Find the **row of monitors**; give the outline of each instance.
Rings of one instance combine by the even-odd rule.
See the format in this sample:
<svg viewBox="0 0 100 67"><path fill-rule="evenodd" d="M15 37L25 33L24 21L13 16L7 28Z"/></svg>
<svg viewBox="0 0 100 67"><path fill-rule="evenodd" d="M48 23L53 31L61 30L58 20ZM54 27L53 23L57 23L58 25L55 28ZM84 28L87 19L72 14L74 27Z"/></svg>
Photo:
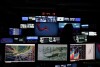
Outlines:
<svg viewBox="0 0 100 67"><path fill-rule="evenodd" d="M51 22L64 21L71 21L80 22L81 20L81 18L74 18L62 17L50 16L36 16L32 17L22 17L22 21L30 21L43 22Z"/></svg>
<svg viewBox="0 0 100 67"><path fill-rule="evenodd" d="M62 39L59 37L45 37L31 36L25 36L27 37L22 37L8 38L0 38L0 43L58 43L58 44L62 42L60 40ZM88 38L87 34L87 32L85 36L85 33L81 35L77 35L73 36L73 41L74 39L75 43L87 43L89 40L90 35ZM95 36L97 34L91 34L91 36Z"/></svg>
<svg viewBox="0 0 100 67"><path fill-rule="evenodd" d="M53 25L54 27L54 25L60 28L65 28L63 27L67 24L72 24L73 28L89 28L89 24L85 24L75 23L71 23L63 22L62 24L60 21L57 25L57 23L40 23L40 26L42 24L42 26L45 25L49 26L47 25ZM24 29L23 28L25 29L28 28L35 28L37 24L38 23L32 24L34 23L26 23L28 24L23 23L25 24L20 24L20 28Z"/></svg>
<svg viewBox="0 0 100 67"><path fill-rule="evenodd" d="M55 67L77 67L77 64L75 63L71 64L67 64L55 65Z"/></svg>
<svg viewBox="0 0 100 67"><path fill-rule="evenodd" d="M99 67L100 66L100 64L77 64L77 63L71 63L71 64L58 64L58 65L53 66L53 67ZM51 67L52 67L52 66Z"/></svg>
<svg viewBox="0 0 100 67"><path fill-rule="evenodd" d="M20 28L9 28L9 35L23 35L24 34L23 30L30 29L34 29L30 32L34 31L32 32L36 34L33 35L38 36L57 36L58 32L61 32L66 24L69 24L67 23L57 23L59 24L55 23L40 23L32 24L28 23L30 24L20 24ZM84 28L86 28L87 29L89 25L87 24L82 24L82 25L79 23L72 23L73 27L73 30L77 32L74 33L78 34L78 32L79 32L81 27ZM91 34L91 32L88 33ZM80 25L81 25L81 26L80 27Z"/></svg>
<svg viewBox="0 0 100 67"><path fill-rule="evenodd" d="M37 49L37 60L40 61L67 61L68 51L68 45L66 44L38 44L38 48L39 49L35 48L35 44L6 44L5 47L5 61L6 63L13 62L35 62L35 59L36 53L35 49ZM100 59L100 44L95 44L97 45L90 43L92 44L70 44L70 60L71 62L75 61L86 60L95 60L95 58L97 59ZM96 54L96 58L95 56L95 52ZM95 48L96 45L96 49ZM96 52L94 51L96 50Z"/></svg>

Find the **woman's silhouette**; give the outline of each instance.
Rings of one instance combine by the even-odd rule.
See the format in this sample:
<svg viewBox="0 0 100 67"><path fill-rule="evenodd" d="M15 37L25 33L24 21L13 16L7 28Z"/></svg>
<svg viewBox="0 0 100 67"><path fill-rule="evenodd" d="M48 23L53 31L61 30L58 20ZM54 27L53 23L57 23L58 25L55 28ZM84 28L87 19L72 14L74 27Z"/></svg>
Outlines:
<svg viewBox="0 0 100 67"><path fill-rule="evenodd" d="M60 39L61 43L66 43L71 44L69 43L74 43L73 34L73 28L72 24L66 24L63 29L60 35L61 41Z"/></svg>

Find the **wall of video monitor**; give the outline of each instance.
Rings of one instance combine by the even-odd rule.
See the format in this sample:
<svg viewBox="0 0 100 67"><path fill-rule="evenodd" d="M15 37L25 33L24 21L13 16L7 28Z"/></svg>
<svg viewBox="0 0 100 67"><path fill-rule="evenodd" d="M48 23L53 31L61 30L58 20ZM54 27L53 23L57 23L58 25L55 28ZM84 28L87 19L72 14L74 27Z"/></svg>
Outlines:
<svg viewBox="0 0 100 67"><path fill-rule="evenodd" d="M94 24L82 23L83 19L80 17L70 18L72 17L59 17L55 15L50 16L48 15L43 15L40 16L24 16L20 17L21 22L20 22L19 26L14 28L15 27L9 27L8 31L9 37L4 37L0 38L0 42L1 44L5 44L5 56L3 61L6 63L31 62L35 63L36 62L49 62L47 61L54 62L66 62L66 64L56 64L52 66L55 67L78 67L77 63L71 63L67 64L68 60L70 62L76 62L92 60L90 61L99 60L100 60L100 44L92 40L94 39L98 36L98 32L95 30L90 30L89 28L93 28L96 26L93 26ZM0 62L1 60L2 54L1 56L0 54ZM69 59L68 57L69 55ZM92 24L92 27L91 26Z"/></svg>

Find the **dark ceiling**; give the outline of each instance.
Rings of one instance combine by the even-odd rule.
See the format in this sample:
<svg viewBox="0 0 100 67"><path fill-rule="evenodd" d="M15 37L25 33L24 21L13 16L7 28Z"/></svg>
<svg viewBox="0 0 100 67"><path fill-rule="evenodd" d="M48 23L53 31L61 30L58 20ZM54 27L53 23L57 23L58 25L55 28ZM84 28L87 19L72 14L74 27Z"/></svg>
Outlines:
<svg viewBox="0 0 100 67"><path fill-rule="evenodd" d="M1 12L2 10L1 14L5 15L4 14L8 15L6 14L11 15L19 15L17 14L22 15L27 15L25 14L30 15L34 12L35 9L39 10L43 9L41 10L55 10L57 12L66 11L66 13L69 12L75 12L73 13L77 12L81 12L82 13L83 11L83 14L87 12L88 13L89 13L93 12L98 14L99 12L100 14L100 2L98 2L94 1L94 2L91 0L90 2L86 2L86 1L81 2L77 0L78 1L74 0L72 3L71 0L67 0L67 2L66 2L63 0L56 0L58 1L52 0L19 0L21 1L15 0L5 0L2 2L3 4L1 7Z"/></svg>
<svg viewBox="0 0 100 67"><path fill-rule="evenodd" d="M3 0L5 1L1 2L0 3L3 3L0 8L1 8L0 13L1 13L0 15L2 18L6 18L4 17L2 16L7 16L6 19L8 20L12 20L13 21L18 20L15 18L18 18L23 15L28 15L26 16L34 15L36 12L41 11L46 11L44 10L48 11L52 10L50 11L55 11L59 14L57 15L73 16L77 16L85 18L89 18L89 22L91 23L92 22L98 22L99 18L99 17L96 16L100 16L100 2L95 2L97 1L93 2L92 0L89 2L79 2L83 0L78 1L74 0L72 3L70 0L67 0L67 2L65 2L62 0L58 1L60 0L55 1L53 0L54 1L50 0L44 0L46 1L42 0L41 1L39 0L34 0L36 1L30 0L23 0L25 1L21 0L20 1L16 0ZM93 21L93 18L98 18L98 20L96 20L94 19ZM85 21L84 21L84 22L88 23Z"/></svg>

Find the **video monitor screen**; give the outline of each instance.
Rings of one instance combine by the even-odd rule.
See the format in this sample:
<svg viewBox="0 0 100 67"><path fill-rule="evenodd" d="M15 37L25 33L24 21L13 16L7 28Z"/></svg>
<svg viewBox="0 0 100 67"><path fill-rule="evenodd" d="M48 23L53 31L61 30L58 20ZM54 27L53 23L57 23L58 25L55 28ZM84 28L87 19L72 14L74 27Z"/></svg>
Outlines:
<svg viewBox="0 0 100 67"><path fill-rule="evenodd" d="M27 24L20 24L20 28L22 29L26 29L27 28Z"/></svg>
<svg viewBox="0 0 100 67"><path fill-rule="evenodd" d="M87 40L87 36L85 35L76 35L74 39L76 43L85 43L89 40Z"/></svg>
<svg viewBox="0 0 100 67"><path fill-rule="evenodd" d="M77 64L75 63L71 63L73 64L65 64L59 65L55 65L55 67L77 67Z"/></svg>
<svg viewBox="0 0 100 67"><path fill-rule="evenodd" d="M66 65L61 65L61 67L66 67Z"/></svg>
<svg viewBox="0 0 100 67"><path fill-rule="evenodd" d="M13 43L13 38L1 38L0 41L0 43Z"/></svg>
<svg viewBox="0 0 100 67"><path fill-rule="evenodd" d="M77 22L80 22L81 20L81 18L75 18L76 23Z"/></svg>
<svg viewBox="0 0 100 67"><path fill-rule="evenodd" d="M82 24L81 27L84 28L89 28L89 24Z"/></svg>
<svg viewBox="0 0 100 67"><path fill-rule="evenodd" d="M75 63L71 63L73 64L67 64L67 67L77 67L79 66Z"/></svg>
<svg viewBox="0 0 100 67"><path fill-rule="evenodd" d="M46 22L46 18L48 17L45 16L35 16L36 23L37 22Z"/></svg>
<svg viewBox="0 0 100 67"><path fill-rule="evenodd" d="M82 31L81 34L83 35L87 35L88 37L89 33L88 31Z"/></svg>
<svg viewBox="0 0 100 67"><path fill-rule="evenodd" d="M57 17L57 21L64 21L64 17Z"/></svg>
<svg viewBox="0 0 100 67"><path fill-rule="evenodd" d="M14 37L16 38L12 38L14 39L14 43L26 43L26 38L24 37Z"/></svg>
<svg viewBox="0 0 100 67"><path fill-rule="evenodd" d="M27 19L29 19L29 21L35 21L35 16L31 16Z"/></svg>
<svg viewBox="0 0 100 67"><path fill-rule="evenodd" d="M57 36L58 32L58 27L57 23L36 23L35 26L35 35L38 36Z"/></svg>
<svg viewBox="0 0 100 67"><path fill-rule="evenodd" d="M38 60L41 61L67 61L67 45L65 44L38 44Z"/></svg>
<svg viewBox="0 0 100 67"><path fill-rule="evenodd" d="M32 23L27 23L27 28L34 28L34 24Z"/></svg>
<svg viewBox="0 0 100 67"><path fill-rule="evenodd" d="M22 29L16 28L9 28L9 35L21 35L22 33Z"/></svg>
<svg viewBox="0 0 100 67"><path fill-rule="evenodd" d="M69 18L70 21L80 22L81 20L81 18Z"/></svg>
<svg viewBox="0 0 100 67"><path fill-rule="evenodd" d="M80 22L81 20L81 18L74 18L62 17L57 17L57 21L70 21L74 22L72 21L76 22Z"/></svg>
<svg viewBox="0 0 100 67"><path fill-rule="evenodd" d="M22 17L22 21L28 21L28 17Z"/></svg>
<svg viewBox="0 0 100 67"><path fill-rule="evenodd" d="M55 67L60 67L60 65L55 65Z"/></svg>
<svg viewBox="0 0 100 67"><path fill-rule="evenodd" d="M86 60L94 60L95 58L95 44L70 44L70 60L73 61Z"/></svg>
<svg viewBox="0 0 100 67"><path fill-rule="evenodd" d="M60 37L40 37L40 43L60 43Z"/></svg>
<svg viewBox="0 0 100 67"><path fill-rule="evenodd" d="M97 36L97 32L91 31L89 31L89 36Z"/></svg>
<svg viewBox="0 0 100 67"><path fill-rule="evenodd" d="M35 18L36 22L56 22L56 16L36 16Z"/></svg>
<svg viewBox="0 0 100 67"><path fill-rule="evenodd" d="M47 16L47 22L58 22L56 20L56 16Z"/></svg>
<svg viewBox="0 0 100 67"><path fill-rule="evenodd" d="M20 24L20 28L23 29L29 29L27 28L31 29L29 28L34 28L34 24L32 23L28 23L26 24Z"/></svg>
<svg viewBox="0 0 100 67"><path fill-rule="evenodd" d="M38 36L27 36L26 39L27 43L38 43Z"/></svg>
<svg viewBox="0 0 100 67"><path fill-rule="evenodd" d="M100 44L96 44L96 59L100 59Z"/></svg>
<svg viewBox="0 0 100 67"><path fill-rule="evenodd" d="M35 62L35 44L6 44L5 47L5 61L6 63L15 62Z"/></svg>

